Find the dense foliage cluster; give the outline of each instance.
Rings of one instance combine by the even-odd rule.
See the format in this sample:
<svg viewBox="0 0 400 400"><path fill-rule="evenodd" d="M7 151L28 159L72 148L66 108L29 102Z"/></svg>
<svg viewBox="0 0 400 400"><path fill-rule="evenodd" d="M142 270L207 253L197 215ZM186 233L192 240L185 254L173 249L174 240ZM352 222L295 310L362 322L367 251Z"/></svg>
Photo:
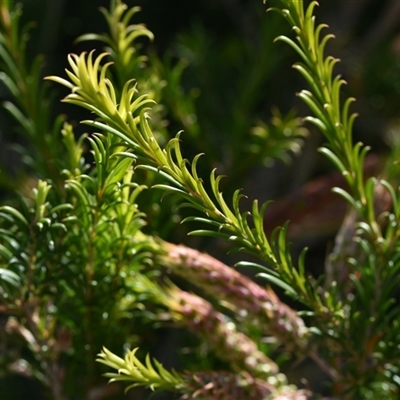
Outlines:
<svg viewBox="0 0 400 400"><path fill-rule="evenodd" d="M330 398L351 399L398 398L400 391L400 339L398 291L400 276L400 203L397 170L399 148L395 146L381 177L365 175L368 147L353 140L353 126L357 115L350 111L354 98L344 98L341 89L346 82L333 72L338 59L325 55L325 48L332 35L324 34L326 26L315 21L316 1L305 6L302 0L280 0L272 10L282 15L291 28L291 36L280 36L276 39L289 45L300 59L294 66L308 86L297 94L312 113L303 120L316 126L326 139L320 150L344 178L346 184L332 189L348 202L348 212L326 262L326 275L312 276L305 249L295 260L287 238L289 225L266 227L265 213L270 205L252 201L247 211L243 205L246 196L235 187L232 175L224 185L223 176L202 151L210 148L211 160L218 153L210 143L202 143L202 127L196 116L196 95L182 90L185 60L162 59L143 48L143 41L153 40L153 34L143 25L130 22L139 10L113 0L109 9L101 9L110 30L102 34L87 34L78 38L78 42L96 41L105 46L103 53L93 51L67 55L69 65L64 77L52 76L42 79L42 59L38 56L32 64L25 59L29 26L20 26L21 8L7 1L0 1L0 79L10 98L2 105L17 122L26 147L20 149L25 171L16 192L0 206L0 309L1 369L37 378L53 399L120 398L125 381L127 394L139 387L174 392L182 399L270 400L319 398L321 392L291 380L285 368L288 363L309 359L324 375ZM308 133L299 117L275 110L272 120L248 126L240 111L254 107L255 88L261 81L262 71L257 71L257 79L248 82L247 102L235 104L233 126L239 127L227 149L230 155L227 172L239 173L245 168L287 157L299 150ZM152 326L183 327L197 338L196 362L174 370L165 367L151 354ZM187 227L194 227L190 234L222 241L244 258L236 266L256 270L261 285L210 255L174 242L174 230L180 217ZM54 81L69 90L63 101L88 111L83 122L90 132L80 136L62 114L54 119L52 111ZM168 118L185 130L171 135ZM191 143L196 155L185 157L185 140ZM101 373L116 383L105 387Z"/></svg>

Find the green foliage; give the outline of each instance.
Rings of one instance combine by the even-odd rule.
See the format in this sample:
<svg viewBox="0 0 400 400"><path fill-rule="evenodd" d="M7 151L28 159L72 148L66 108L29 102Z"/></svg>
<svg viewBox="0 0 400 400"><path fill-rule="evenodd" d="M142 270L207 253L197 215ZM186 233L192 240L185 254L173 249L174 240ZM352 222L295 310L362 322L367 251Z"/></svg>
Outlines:
<svg viewBox="0 0 400 400"><path fill-rule="evenodd" d="M219 188L222 176L218 176L214 169L209 176L212 194L215 200L210 197L206 190L202 179L198 176L197 167L201 154L197 155L190 166L188 160L183 158L179 142L180 134L168 142L165 148L161 148L148 123L148 115L143 107L151 102L144 94L133 100L135 88L129 81L125 86L120 98L116 98L114 87L105 77L109 63L99 68L101 60L107 55L103 53L93 61L92 55L70 56L69 60L72 71L67 71L72 82L56 77L49 78L70 88L73 92L63 100L87 108L98 116L98 120L85 120L85 124L113 135L129 145L132 150L131 156L137 160L141 168L159 173L167 180L169 184L157 184L152 187L164 190L168 193L178 194L187 201L182 205L192 207L204 213L206 217L188 217L184 221L196 221L205 223L214 228L197 230L190 234L218 236L235 243L240 249L244 249L273 265L278 272L270 278L278 282L297 298L297 293L284 284L288 281L297 286L304 302L320 301L305 278L300 276L293 265L285 243L285 231L283 227L272 237L271 244L265 234L262 216L267 204L259 207L257 200L253 202L252 212L242 212L239 205L242 195L239 190L235 191L232 202L232 207L228 206ZM133 114L142 108L139 116ZM249 218L254 226L254 228L249 224Z"/></svg>
<svg viewBox="0 0 400 400"><path fill-rule="evenodd" d="M43 57L38 56L31 62L26 59L27 44L32 24L28 24L22 27L20 22L22 10L20 5L13 6L11 2L1 2L3 11L0 17L1 32L0 37L0 46L1 68L0 80L12 95L13 101L5 101L2 106L21 126L20 132L29 142L29 151L19 148L22 153L24 162L42 178L51 179L57 186L62 185L58 171L62 166L56 164L64 162L61 156L63 150L59 143L58 136L64 118L60 116L53 121L51 115L52 96L49 91L48 85L43 84L41 75L43 61ZM2 167L1 179L11 187L15 187L9 177L4 173Z"/></svg>
<svg viewBox="0 0 400 400"><path fill-rule="evenodd" d="M174 372L169 372L156 360L154 360L155 368L148 354L146 357L145 364L141 363L139 359L135 355L138 349L137 348L126 353L124 360L116 356L104 347L102 351L103 352L99 353L97 361L115 369L118 370L118 373L108 373L104 375L110 378L110 382L119 381L133 381L134 383L126 388L126 390L138 386L147 386L153 390L156 389L173 389L178 390L183 386L184 382L180 376Z"/></svg>
<svg viewBox="0 0 400 400"><path fill-rule="evenodd" d="M320 150L345 179L347 187L332 189L348 201L348 214L336 239L336 247L328 258L326 276L312 277L305 249L295 261L287 237L288 223L267 231L264 214L270 203L251 202L250 210L244 210L242 190L234 190L230 202L222 193L222 178L214 167L208 169L206 181L202 172L215 162L200 163L202 151L211 145L209 140L202 149L202 110L194 93L186 95L183 83L187 60L162 59L141 47L140 40L154 37L144 25L130 24L138 9L113 0L109 10L103 9L110 33L82 35L77 41L97 40L106 44L105 52L97 55L92 51L69 55L65 78L52 76L45 78L65 86L71 92L62 100L90 112L83 122L91 131L77 138L72 125L59 117L52 120L50 106L53 96L48 82L43 83L40 57L30 66L25 58L28 26L20 28L20 7L0 1L0 39L1 79L13 100L4 104L28 142L29 150L23 150L26 172L21 179L28 187L0 206L0 312L7 316L3 335L13 350L0 364L5 368L26 363L54 399L87 398L102 389L100 363L115 371L104 373L113 382L128 382L127 391L139 387L177 392L185 399L304 399L321 394L294 386L286 374L284 360L311 359L328 378L332 398L398 398L400 388L399 365L400 326L398 321L399 245L400 201L396 166L389 165L386 179L364 176L368 147L352 141L355 116L350 110L353 98L342 99L341 89L345 81L333 71L338 60L323 53L332 35L322 33L326 25L316 24L314 13L316 1L305 6L300 0L282 0L272 9L284 16L294 35L276 38L293 48L301 60L294 65L310 88L297 94L313 113L304 119L319 128L326 141ZM224 165L232 173L274 160L288 160L288 152L298 152L307 132L293 112L285 115L276 109L269 124L247 118L258 104L258 87L266 78L255 63L251 82L238 84L240 96L227 104L234 116L230 125L234 134L230 149L232 165ZM189 234L221 239L244 258L236 266L256 269L259 278L272 287L264 287L212 257L174 242L173 229L168 242L157 237L164 219L148 217L156 200L144 192L162 191L161 199L173 194L173 203L186 210L183 222L195 227ZM148 355L143 364L137 356L138 348L152 347L148 340L153 324L172 324L196 335L202 344L204 357L217 357L224 367L170 371ZM204 51L208 48L204 33L193 38L181 38L180 49ZM188 131L170 137L168 117ZM197 154L189 161L182 143L189 139ZM247 47L234 57L227 46L234 63L248 52ZM167 273L180 278L176 285L163 276ZM397 162L398 145L393 148L390 163ZM190 283L199 294L180 288ZM171 214L170 203L164 203L164 214ZM298 312L283 300L295 301ZM153 200L141 207L140 197ZM270 38L279 23L262 38ZM126 350L124 359L115 355Z"/></svg>

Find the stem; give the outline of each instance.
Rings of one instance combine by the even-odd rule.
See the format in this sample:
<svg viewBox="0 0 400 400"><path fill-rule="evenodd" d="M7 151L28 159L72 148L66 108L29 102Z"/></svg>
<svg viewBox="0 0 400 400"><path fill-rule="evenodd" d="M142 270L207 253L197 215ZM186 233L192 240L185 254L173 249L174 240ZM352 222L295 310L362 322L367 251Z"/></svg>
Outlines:
<svg viewBox="0 0 400 400"><path fill-rule="evenodd" d="M308 344L308 331L302 319L297 316L296 312L282 302L272 290L261 287L248 278L209 255L184 246L160 241L161 249L165 253L159 256L161 264L170 268L172 272L197 286L216 299L230 303L236 310L236 316L242 318L250 324L255 325L260 324L263 331L273 335L288 348L304 354Z"/></svg>

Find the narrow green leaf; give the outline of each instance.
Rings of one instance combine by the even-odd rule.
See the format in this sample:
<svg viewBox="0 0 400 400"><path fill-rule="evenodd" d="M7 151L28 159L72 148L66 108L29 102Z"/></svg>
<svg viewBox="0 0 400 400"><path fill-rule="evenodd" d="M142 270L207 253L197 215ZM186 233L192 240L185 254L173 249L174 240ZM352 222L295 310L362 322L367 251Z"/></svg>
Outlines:
<svg viewBox="0 0 400 400"><path fill-rule="evenodd" d="M20 278L17 274L12 271L2 268L0 268L0 280L2 280L6 282L15 287L18 287L20 283Z"/></svg>
<svg viewBox="0 0 400 400"><path fill-rule="evenodd" d="M257 277L259 277L266 280L271 283L283 289L285 292L287 294L294 298L298 298L298 294L295 289L278 277L269 273L262 272L262 273L257 274Z"/></svg>
<svg viewBox="0 0 400 400"><path fill-rule="evenodd" d="M15 218L25 226L27 227L28 226L28 222L24 216L16 209L12 207L8 206L1 206L0 209L0 211L2 211L6 213Z"/></svg>

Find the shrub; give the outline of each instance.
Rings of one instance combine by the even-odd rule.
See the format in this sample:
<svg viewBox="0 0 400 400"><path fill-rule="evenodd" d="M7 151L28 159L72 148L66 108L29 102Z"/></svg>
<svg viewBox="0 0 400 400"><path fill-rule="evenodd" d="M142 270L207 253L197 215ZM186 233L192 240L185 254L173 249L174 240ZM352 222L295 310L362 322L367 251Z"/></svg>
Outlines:
<svg viewBox="0 0 400 400"><path fill-rule="evenodd" d="M349 110L354 99L340 95L344 80L332 72L338 60L323 53L332 35L323 35L325 25L315 23L315 1L306 6L300 0L281 0L273 11L280 13L292 29L292 35L276 38L290 46L301 60L294 65L309 87L297 93L312 113L303 120L317 127L327 142L319 149L342 175L346 185L331 189L346 200L349 208L322 276L311 275L305 250L294 260L287 237L288 225L269 227L263 217L269 205L253 201L249 211L243 211L241 190L234 191L229 202L222 193L222 176L214 169L205 172L200 152L189 161L183 154L182 146L187 138L195 149L203 146L201 126L196 119L196 98L181 90L184 60L161 59L153 53L139 49L142 38L154 39L147 27L130 23L138 10L112 0L110 10L102 10L109 27L109 33L83 35L79 41L97 40L107 45L104 53L69 54L65 77L51 76L42 83L40 56L31 64L26 61L27 26L20 27L20 7L1 1L1 79L11 98L3 106L16 120L27 145L22 151L27 173L23 174L25 189L6 200L1 208L0 281L3 345L2 368L37 377L54 399L118 396L120 385L101 386L100 364L106 364L110 382L127 382L126 390L138 387L176 392L184 399L304 399L320 395L315 388L296 386L284 372L288 362L310 359L325 375L331 398L399 398L399 331L397 287L399 280L399 204L396 172L398 149L395 145L382 177L366 176L365 167L369 147L353 141L353 126L356 115ZM289 151L297 151L307 132L297 117L276 111L271 123L260 122L246 133L234 136L232 172L244 165L286 157ZM163 324L188 329L200 340L195 361L185 370L170 370L138 348L151 348L151 324ZM223 240L243 257L235 266L254 269L263 283L259 284L210 255L174 242L176 218L180 218L195 229L189 234ZM92 133L78 136L63 116L52 118L53 89L48 80L64 85L69 90L63 101L90 111L83 122ZM165 119L172 118L188 132L170 138ZM156 190L169 197L160 205Z"/></svg>

